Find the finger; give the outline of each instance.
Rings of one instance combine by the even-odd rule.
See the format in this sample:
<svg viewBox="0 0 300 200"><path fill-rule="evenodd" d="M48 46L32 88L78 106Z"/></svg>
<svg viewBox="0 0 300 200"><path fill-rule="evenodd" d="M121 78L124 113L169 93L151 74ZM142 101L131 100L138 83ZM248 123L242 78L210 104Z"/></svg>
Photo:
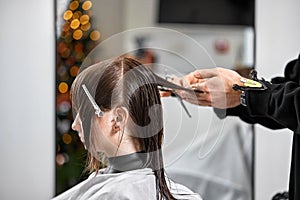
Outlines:
<svg viewBox="0 0 300 200"><path fill-rule="evenodd" d="M198 101L198 105L201 106L207 106L211 107L212 106L211 102L207 101Z"/></svg>
<svg viewBox="0 0 300 200"><path fill-rule="evenodd" d="M211 102L203 100L191 99L184 99L185 101L195 105L204 106L211 106Z"/></svg>
<svg viewBox="0 0 300 200"><path fill-rule="evenodd" d="M194 104L198 104L198 102L205 102L203 101L207 102L209 101L206 101L206 100L202 98L203 99L199 98L184 98L183 100Z"/></svg>
<svg viewBox="0 0 300 200"><path fill-rule="evenodd" d="M178 91L177 94L182 98L198 98L198 94L199 95L204 93L195 92L191 92L193 91L190 92L188 91Z"/></svg>
<svg viewBox="0 0 300 200"><path fill-rule="evenodd" d="M207 82L206 81L202 81L202 82L191 85L191 87L193 90L200 91L205 93L209 93L209 89L207 85Z"/></svg>
<svg viewBox="0 0 300 200"><path fill-rule="evenodd" d="M183 87L193 84L198 83L198 81L199 79L194 76L193 72L191 73L190 73L186 75L183 77L182 78L180 82L181 82L181 86L185 86Z"/></svg>
<svg viewBox="0 0 300 200"><path fill-rule="evenodd" d="M187 97L182 99L185 100L189 102L194 102L201 101L210 102L211 103L212 102L210 96L209 94L208 96L196 97Z"/></svg>
<svg viewBox="0 0 300 200"><path fill-rule="evenodd" d="M205 69L195 70L193 73L194 77L200 79L202 79L214 77L218 75L219 74L217 68L212 68L214 69Z"/></svg>
<svg viewBox="0 0 300 200"><path fill-rule="evenodd" d="M194 93L192 94L190 93L185 92L180 95L182 98L182 99L189 101L204 101L211 102L212 100L211 94L209 93Z"/></svg>
<svg viewBox="0 0 300 200"><path fill-rule="evenodd" d="M160 91L160 97L167 97L171 96L171 92L164 91Z"/></svg>
<svg viewBox="0 0 300 200"><path fill-rule="evenodd" d="M184 98L183 100L192 104L197 105L198 105L199 100L196 98Z"/></svg>

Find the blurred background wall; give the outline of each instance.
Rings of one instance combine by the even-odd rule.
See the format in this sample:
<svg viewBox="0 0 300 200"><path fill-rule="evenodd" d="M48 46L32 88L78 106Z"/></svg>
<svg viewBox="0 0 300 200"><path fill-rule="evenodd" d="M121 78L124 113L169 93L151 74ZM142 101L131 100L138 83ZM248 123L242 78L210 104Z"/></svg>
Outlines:
<svg viewBox="0 0 300 200"><path fill-rule="evenodd" d="M2 20L0 34L0 88L1 92L0 109L0 158L1 162L0 167L0 199L14 200L21 199L50 199L54 193L55 173L54 152L55 102L55 68L54 5L53 0L45 0L41 1L37 0L21 1L17 0L5 1L0 0L0 17Z"/></svg>

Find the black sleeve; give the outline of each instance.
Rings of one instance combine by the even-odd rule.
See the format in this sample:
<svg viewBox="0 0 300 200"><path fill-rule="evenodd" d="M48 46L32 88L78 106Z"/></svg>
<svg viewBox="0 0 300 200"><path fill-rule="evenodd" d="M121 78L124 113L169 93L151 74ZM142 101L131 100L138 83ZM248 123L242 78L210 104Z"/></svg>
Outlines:
<svg viewBox="0 0 300 200"><path fill-rule="evenodd" d="M270 120L274 121L274 123L280 126L291 129L292 131L299 132L300 128L300 87L298 82L289 81L281 84L267 84L268 89L264 91L245 91L246 97L247 105L246 109L249 116L256 118L267 118Z"/></svg>
<svg viewBox="0 0 300 200"><path fill-rule="evenodd" d="M256 117L250 116L246 107L241 105L234 108L230 108L225 110L225 111L222 109L214 108L214 112L216 113L219 118L224 118L227 116L237 116L242 120L250 124L255 124L257 123L262 125L268 128L273 129L280 129L285 128L285 127L274 120L270 118L264 117Z"/></svg>
<svg viewBox="0 0 300 200"><path fill-rule="evenodd" d="M300 54L298 59L290 61L287 65L285 69L285 76L271 79L274 84L266 82L267 90L263 91L251 91L249 90L245 92L246 96L247 106L245 107L241 105L237 107L228 109L224 112L225 110L215 109L216 114L220 117L231 116L238 116L244 121L253 124L258 123L269 128L273 129L288 128L296 132L300 132L300 61Z"/></svg>

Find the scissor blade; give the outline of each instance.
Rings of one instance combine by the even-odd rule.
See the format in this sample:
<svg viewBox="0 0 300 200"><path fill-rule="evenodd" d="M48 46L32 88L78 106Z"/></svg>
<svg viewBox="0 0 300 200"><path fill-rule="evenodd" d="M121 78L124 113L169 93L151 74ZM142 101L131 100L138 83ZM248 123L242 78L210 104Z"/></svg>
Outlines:
<svg viewBox="0 0 300 200"><path fill-rule="evenodd" d="M156 80L157 80L157 84L165 88L169 88L175 90L180 90L190 92L198 92L202 93L202 91L198 91L190 88L186 88L175 84L171 82L166 80L155 74Z"/></svg>
<svg viewBox="0 0 300 200"><path fill-rule="evenodd" d="M190 118L192 117L187 108L182 99L177 93L173 92L178 100L185 111Z"/></svg>

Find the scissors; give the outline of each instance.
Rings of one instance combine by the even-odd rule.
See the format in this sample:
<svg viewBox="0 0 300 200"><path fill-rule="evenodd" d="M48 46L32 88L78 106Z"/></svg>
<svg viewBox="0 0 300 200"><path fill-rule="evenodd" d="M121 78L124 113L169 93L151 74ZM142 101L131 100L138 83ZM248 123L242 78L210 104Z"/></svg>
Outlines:
<svg viewBox="0 0 300 200"><path fill-rule="evenodd" d="M187 114L190 118L192 117L186 106L183 101L181 97L176 91L176 90L180 90L189 92L193 92L204 93L201 91L195 90L188 88L183 87L175 84L171 82L156 75L155 74L158 85L158 89L161 91L170 92L170 93L172 97L176 97Z"/></svg>
<svg viewBox="0 0 300 200"><path fill-rule="evenodd" d="M170 93L172 97L176 97L187 114L190 118L192 117L190 113L187 108L182 99L175 90L161 86L158 86L158 89L161 91L170 92Z"/></svg>

